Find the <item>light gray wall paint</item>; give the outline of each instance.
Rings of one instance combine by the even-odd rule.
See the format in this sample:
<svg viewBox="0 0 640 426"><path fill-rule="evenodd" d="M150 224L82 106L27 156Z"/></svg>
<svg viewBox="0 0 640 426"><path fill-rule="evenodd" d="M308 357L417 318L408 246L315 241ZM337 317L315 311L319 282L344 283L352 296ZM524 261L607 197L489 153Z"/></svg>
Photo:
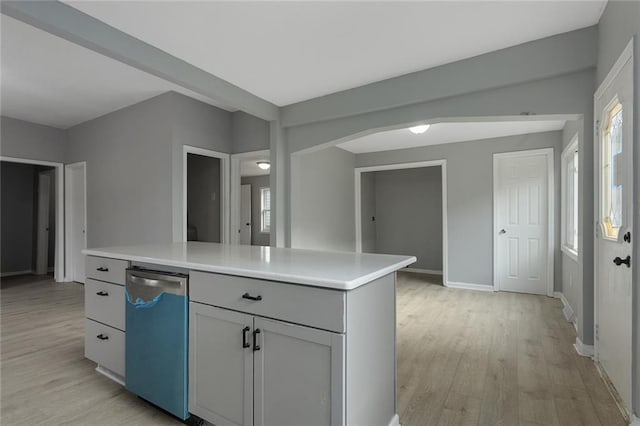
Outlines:
<svg viewBox="0 0 640 426"><path fill-rule="evenodd" d="M65 147L67 136L65 131L53 127L41 125L8 117L2 116L0 126L0 155L10 157L44 161L59 162L65 162Z"/></svg>
<svg viewBox="0 0 640 426"><path fill-rule="evenodd" d="M66 159L68 163L86 161L87 197L87 247L92 248L97 247L172 242L172 112L171 93L167 93L68 129L69 139Z"/></svg>
<svg viewBox="0 0 640 426"><path fill-rule="evenodd" d="M188 164L187 171L187 225L195 227L196 231L196 241L221 243L220 210L220 159L192 154L188 154L187 159Z"/></svg>
<svg viewBox="0 0 640 426"><path fill-rule="evenodd" d="M360 167L431 160L447 159L448 243L448 281L493 286L493 154L497 153L545 148L553 147L555 156L556 190L556 230L559 223L559 159L562 137L561 132L542 133L407 149L356 155L356 167ZM558 238L556 238L555 269L555 284L560 286L562 269Z"/></svg>
<svg viewBox="0 0 640 426"><path fill-rule="evenodd" d="M362 252L367 253L376 253L376 224L375 220L376 214L376 184L375 173L371 172L361 173L361 232Z"/></svg>
<svg viewBox="0 0 640 426"><path fill-rule="evenodd" d="M33 250L34 232L33 221L35 204L34 203L34 190L35 186L34 179L34 166L30 165L6 162L2 161L0 165L1 181L1 226L0 230L1 248L0 272L5 273L25 271L31 271L33 266Z"/></svg>
<svg viewBox="0 0 640 426"><path fill-rule="evenodd" d="M261 202L260 189L266 187L270 186L270 175L265 175L263 176L259 176L241 177L241 184L247 184L251 185L251 219L252 229L251 244L261 246L270 246L270 234L261 232Z"/></svg>
<svg viewBox="0 0 640 426"><path fill-rule="evenodd" d="M410 266L414 268L442 271L443 260L442 241L442 168L440 166L419 168L371 172L375 177L375 252L385 254L411 255L417 257L417 262Z"/></svg>
<svg viewBox="0 0 640 426"><path fill-rule="evenodd" d="M636 183L640 182L640 149L637 149L640 130L640 104L639 100L640 86L640 2L634 1L609 0L599 23L598 52L597 81L601 83L631 38L635 36L634 64L635 68L634 93L635 102L634 141L635 152L634 161L634 180L636 184L634 202L634 212L639 212L640 186ZM640 245L636 238L631 259L636 259L633 266L634 304L634 315L633 320L635 325L633 346L635 351L633 368L634 410L636 416L640 417L640 275L638 259ZM634 229L637 234L640 229L640 221L636 213L634 220Z"/></svg>
<svg viewBox="0 0 640 426"><path fill-rule="evenodd" d="M238 111L231 114L232 137L233 141L232 148L232 153L239 153L266 150L270 149L270 126L268 122L241 111Z"/></svg>
<svg viewBox="0 0 640 426"><path fill-rule="evenodd" d="M295 248L326 250L355 251L355 210L354 169L355 155L334 146L325 150L298 156L293 160L291 180L292 200L291 223L291 246Z"/></svg>

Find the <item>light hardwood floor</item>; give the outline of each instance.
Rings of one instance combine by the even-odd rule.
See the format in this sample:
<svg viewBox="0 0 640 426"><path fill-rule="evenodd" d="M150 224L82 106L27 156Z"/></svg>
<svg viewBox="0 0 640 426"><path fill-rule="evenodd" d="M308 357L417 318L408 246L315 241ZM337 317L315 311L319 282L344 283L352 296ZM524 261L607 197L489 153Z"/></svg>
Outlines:
<svg viewBox="0 0 640 426"><path fill-rule="evenodd" d="M563 319L560 301L544 297L503 293L484 293L451 289L429 283L433 278L403 272L398 278L398 359L399 415L403 426L438 424L521 425L539 424L544 425L623 425L622 418L590 360L577 356L572 347L576 331ZM83 286L71 283L57 284L48 278L19 277L1 280L1 387L0 424L5 425L73 424L78 425L146 425L179 424L176 420L134 396L94 371L95 364L84 358L83 337Z"/></svg>

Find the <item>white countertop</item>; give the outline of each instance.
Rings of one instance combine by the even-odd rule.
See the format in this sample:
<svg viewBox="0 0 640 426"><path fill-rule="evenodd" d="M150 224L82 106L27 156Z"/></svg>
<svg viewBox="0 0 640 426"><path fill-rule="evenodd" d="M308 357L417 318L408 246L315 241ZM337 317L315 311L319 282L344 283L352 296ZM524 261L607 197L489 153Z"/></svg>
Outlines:
<svg viewBox="0 0 640 426"><path fill-rule="evenodd" d="M82 254L176 267L186 269L219 273L343 290L351 290L415 262L417 258L410 256L367 254L344 252L334 252L294 249L195 242L85 249Z"/></svg>

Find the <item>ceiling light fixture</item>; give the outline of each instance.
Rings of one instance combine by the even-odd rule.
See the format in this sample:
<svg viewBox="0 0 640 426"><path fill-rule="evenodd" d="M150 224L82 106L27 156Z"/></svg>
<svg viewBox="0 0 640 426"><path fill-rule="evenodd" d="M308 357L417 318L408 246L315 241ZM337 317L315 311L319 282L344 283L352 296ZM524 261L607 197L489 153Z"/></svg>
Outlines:
<svg viewBox="0 0 640 426"><path fill-rule="evenodd" d="M426 132L430 126L431 125L425 124L427 125L420 125L408 128L414 134L421 134Z"/></svg>
<svg viewBox="0 0 640 426"><path fill-rule="evenodd" d="M258 167L262 169L263 170L268 170L270 167L270 162L266 161L258 161L257 163Z"/></svg>

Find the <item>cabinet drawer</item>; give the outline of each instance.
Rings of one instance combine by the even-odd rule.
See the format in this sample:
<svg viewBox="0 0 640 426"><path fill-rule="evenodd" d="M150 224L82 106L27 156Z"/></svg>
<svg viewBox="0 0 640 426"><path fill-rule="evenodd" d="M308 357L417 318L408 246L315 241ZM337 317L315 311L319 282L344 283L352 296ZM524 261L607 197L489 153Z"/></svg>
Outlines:
<svg viewBox="0 0 640 426"><path fill-rule="evenodd" d="M89 319L85 319L85 357L121 376L125 377L125 333L114 328L99 323Z"/></svg>
<svg viewBox="0 0 640 426"><path fill-rule="evenodd" d="M85 285L85 313L86 317L106 324L121 330L125 330L125 293L124 286L98 281L91 279L87 279Z"/></svg>
<svg viewBox="0 0 640 426"><path fill-rule="evenodd" d="M86 257L86 277L117 284L124 285L126 280L125 271L130 262L122 260L106 258L91 256Z"/></svg>
<svg viewBox="0 0 640 426"><path fill-rule="evenodd" d="M193 271L190 274L190 300L256 315L338 332L345 332L345 293L341 291L233 276ZM246 295L255 298L259 296L261 300L252 300L242 297Z"/></svg>

